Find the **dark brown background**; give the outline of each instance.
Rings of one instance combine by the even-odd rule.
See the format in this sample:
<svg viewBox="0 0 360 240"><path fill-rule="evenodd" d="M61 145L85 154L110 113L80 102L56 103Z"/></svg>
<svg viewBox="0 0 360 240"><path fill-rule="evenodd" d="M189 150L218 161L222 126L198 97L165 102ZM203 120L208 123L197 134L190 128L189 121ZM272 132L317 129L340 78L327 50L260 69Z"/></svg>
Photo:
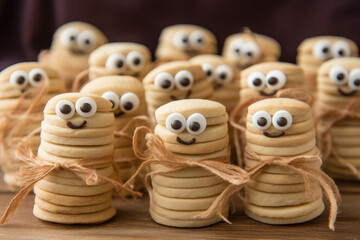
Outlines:
<svg viewBox="0 0 360 240"><path fill-rule="evenodd" d="M135 41L146 45L154 52L160 31L166 26L181 23L190 23L203 26L214 32L219 40L219 48L221 49L225 38L230 34L238 32L245 26L249 26L253 31L271 36L281 43L283 52L281 60L295 62L296 48L302 40L311 36L328 34L348 37L360 45L360 0L304 0L300 1L278 0L265 1L253 0L242 1L238 0L157 0L17 0L0 0L0 70L16 62L23 61L35 60L39 50L50 47L52 35L56 28L69 21L79 20L88 22L98 27L109 37L110 41Z"/></svg>

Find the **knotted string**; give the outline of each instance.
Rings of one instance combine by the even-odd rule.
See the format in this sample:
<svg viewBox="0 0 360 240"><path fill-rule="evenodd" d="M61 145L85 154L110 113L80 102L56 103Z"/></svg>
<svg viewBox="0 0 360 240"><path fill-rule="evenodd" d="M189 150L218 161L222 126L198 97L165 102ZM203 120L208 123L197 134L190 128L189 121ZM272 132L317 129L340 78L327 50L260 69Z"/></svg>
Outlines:
<svg viewBox="0 0 360 240"><path fill-rule="evenodd" d="M78 74L75 78L72 87L72 92L79 92L82 86L87 83L90 79L89 78L89 69L86 69Z"/></svg>

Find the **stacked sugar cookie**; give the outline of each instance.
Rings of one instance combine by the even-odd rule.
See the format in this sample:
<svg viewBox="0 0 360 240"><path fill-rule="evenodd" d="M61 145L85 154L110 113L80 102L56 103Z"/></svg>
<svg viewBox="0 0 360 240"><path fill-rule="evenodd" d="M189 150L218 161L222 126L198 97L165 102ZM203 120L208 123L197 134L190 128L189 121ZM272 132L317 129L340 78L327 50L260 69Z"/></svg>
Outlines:
<svg viewBox="0 0 360 240"><path fill-rule="evenodd" d="M159 66L148 73L143 80L148 113L153 123L155 123L155 110L159 107L171 101L185 99L211 99L213 92L212 84L207 78L200 64L192 63L188 61L176 61L168 63Z"/></svg>
<svg viewBox="0 0 360 240"><path fill-rule="evenodd" d="M41 128L41 142L38 152L38 157L55 164L77 164L82 159L88 162L95 158L106 161L86 168L95 170L97 174L107 177L113 177L114 171L112 166L114 149L114 115L111 109L111 103L102 97L92 94L67 93L58 95L48 102L44 110L44 118ZM110 183L101 181L96 185L87 185L85 181L73 172L65 168L53 171L35 185L34 190L36 196L33 212L36 217L46 221L67 224L88 224L105 222L115 215L116 211L111 204L113 187Z"/></svg>
<svg viewBox="0 0 360 240"><path fill-rule="evenodd" d="M126 131L128 133L132 136L135 128L142 125L146 125L143 120L141 120L131 122L136 116L144 116L146 111L145 92L142 83L136 78L129 76L106 76L94 79L82 88L81 93L91 93L99 95L111 102L115 118L115 131L121 131L127 124L131 124ZM141 162L135 157L132 147L132 140L123 136L115 136L114 148L115 146L114 154L115 162L119 169L122 183L123 182L127 181L137 168Z"/></svg>
<svg viewBox="0 0 360 240"><path fill-rule="evenodd" d="M320 103L339 110L344 109L355 101L360 102L360 58L351 57L349 58L341 58L329 60L320 66L318 73L318 95ZM359 118L346 117L346 118L336 122L330 129L332 145L333 150L344 160L360 172L360 122ZM324 168L330 176L338 179L349 180L359 180L351 171L348 167L341 163L332 154L324 161ZM360 114L359 103L356 108L350 110L354 114ZM321 124L326 124L329 119L321 118ZM319 139L324 141L327 139Z"/></svg>
<svg viewBox="0 0 360 240"><path fill-rule="evenodd" d="M10 190L15 191L20 190L15 177L16 173L24 163L15 157L12 141L17 137L23 137L39 127L43 117L42 111L48 99L57 94L65 91L65 85L60 78L58 73L52 69L36 62L25 62L13 65L3 70L0 74L0 113L3 114L15 115L6 120L6 117L1 116L1 134L2 138L1 161L1 166L4 173L4 179ZM31 141L35 154L40 143L40 136L37 134L31 137ZM39 95L46 81L49 81L48 89L44 91L42 96ZM30 111L28 116L24 116L25 111ZM39 101L35 102L36 97L39 96Z"/></svg>
<svg viewBox="0 0 360 240"><path fill-rule="evenodd" d="M208 100L193 99L195 100L180 100L169 103L159 108L156 112L156 118L157 124L155 128L155 134L159 135L163 141L167 150L180 157L191 160L205 159L211 157L223 156L227 154L229 150L229 142L227 124L227 114L224 106L219 103ZM194 217L210 207L213 202L224 189L227 185L222 179L203 169L198 167L189 167L184 169L156 175L152 176L152 184L153 188L152 197L150 204L150 214L153 220L161 224L176 227L200 227L209 225L223 220L217 216L213 216L203 219L194 219ZM166 170L166 167L154 163L151 167L153 171L162 170ZM226 218L228 214L228 206L223 209L223 214ZM231 158L227 157L223 162L229 162Z"/></svg>
<svg viewBox="0 0 360 240"><path fill-rule="evenodd" d="M248 110L246 130L247 149L256 153L261 157L274 156L289 158L297 156L312 156L318 153L315 138L315 131L311 108L305 103L294 99L282 98L274 98L259 101L249 106ZM322 191L320 187L317 183L313 183L308 192L305 192L306 187L302 176L290 169L277 165L273 165L266 166L256 175L252 179L246 188L246 192L245 213L250 217L261 222L272 224L290 224L299 223L311 220L321 214L324 209L324 204L322 198ZM258 165L260 160L249 159L245 154L245 169L247 170ZM320 170L321 162L320 158L314 158L307 166Z"/></svg>

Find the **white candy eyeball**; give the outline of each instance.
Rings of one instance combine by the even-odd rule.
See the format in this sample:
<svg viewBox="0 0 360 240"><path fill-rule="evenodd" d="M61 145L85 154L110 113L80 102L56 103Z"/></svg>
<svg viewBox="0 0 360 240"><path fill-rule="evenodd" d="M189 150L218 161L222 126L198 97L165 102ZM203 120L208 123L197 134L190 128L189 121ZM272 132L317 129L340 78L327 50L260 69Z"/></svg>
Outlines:
<svg viewBox="0 0 360 240"><path fill-rule="evenodd" d="M202 133L206 129L207 123L206 119L202 114L198 113L194 113L187 119L186 126L188 132L193 135L198 135Z"/></svg>
<svg viewBox="0 0 360 240"><path fill-rule="evenodd" d="M350 74L349 82L349 86L353 89L356 90L360 90L360 68L355 68L357 69L352 70Z"/></svg>
<svg viewBox="0 0 360 240"><path fill-rule="evenodd" d="M131 92L130 92L123 94L120 99L120 107L123 112L130 112L135 110L139 107L140 103L140 101L137 95Z"/></svg>
<svg viewBox="0 0 360 240"><path fill-rule="evenodd" d="M178 48L183 50L187 49L189 45L189 41L187 33L183 31L176 32L173 38L173 42L174 46Z"/></svg>
<svg viewBox="0 0 360 240"><path fill-rule="evenodd" d="M330 70L330 74L329 75L332 82L338 85L344 85L348 82L349 76L347 69L345 67L338 65L339 66L335 66Z"/></svg>
<svg viewBox="0 0 360 240"><path fill-rule="evenodd" d="M78 36L78 30L75 28L71 28L73 27L69 28L68 28L63 31L60 36L60 41L63 45L68 46L72 46L76 44Z"/></svg>
<svg viewBox="0 0 360 240"><path fill-rule="evenodd" d="M25 71L21 70L17 70L12 73L10 77L10 84L15 87L21 89L25 87L26 87L28 81L27 78L27 73Z"/></svg>
<svg viewBox="0 0 360 240"><path fill-rule="evenodd" d="M221 84L225 84L230 83L233 79L233 71L231 67L227 65L224 64L217 67L215 71L216 77L217 82Z"/></svg>
<svg viewBox="0 0 360 240"><path fill-rule="evenodd" d="M97 107L95 100L89 97L81 97L81 98L77 100L75 107L78 114L83 117L90 117L94 115L96 113Z"/></svg>
<svg viewBox="0 0 360 240"><path fill-rule="evenodd" d="M179 71L175 76L175 84L178 89L183 90L187 90L191 88L193 84L194 80L193 76L190 72L186 70L181 70L183 71Z"/></svg>
<svg viewBox="0 0 360 240"><path fill-rule="evenodd" d="M271 70L266 76L266 85L271 89L273 89L277 90L282 88L286 83L286 76L282 71L278 70Z"/></svg>
<svg viewBox="0 0 360 240"><path fill-rule="evenodd" d="M271 125L271 118L270 114L265 111L259 111L255 113L252 118L252 122L255 127L260 130L264 130L268 129Z"/></svg>
<svg viewBox="0 0 360 240"><path fill-rule="evenodd" d="M246 43L242 46L242 55L247 59L250 61L253 60L258 59L261 54L261 52L258 46L255 42L251 41Z"/></svg>
<svg viewBox="0 0 360 240"><path fill-rule="evenodd" d="M144 64L144 55L137 51L132 51L128 53L126 57L126 62L130 69L135 70L141 70L143 68Z"/></svg>
<svg viewBox="0 0 360 240"><path fill-rule="evenodd" d="M204 48L205 46L205 34L201 31L197 30L197 31L192 32L189 37L189 41L190 45L193 49L200 50Z"/></svg>
<svg viewBox="0 0 360 240"><path fill-rule="evenodd" d="M319 59L326 60L330 58L331 56L331 42L327 40L320 40L318 41L317 41L312 50L313 55L317 58Z"/></svg>
<svg viewBox="0 0 360 240"><path fill-rule="evenodd" d="M266 79L265 75L261 72L254 72L250 74L247 81L250 88L254 89L258 91L263 90L266 84Z"/></svg>
<svg viewBox="0 0 360 240"><path fill-rule="evenodd" d="M286 130L291 126L292 122L292 117L290 113L284 110L279 110L281 111L277 111L273 116L272 121L274 127L279 130Z"/></svg>
<svg viewBox="0 0 360 240"><path fill-rule="evenodd" d="M105 92L102 96L104 98L108 100L112 103L112 107L111 109L113 110L118 108L119 104L119 97L115 92L111 91L109 91Z"/></svg>
<svg viewBox="0 0 360 240"><path fill-rule="evenodd" d="M351 49L349 45L349 44L344 41L338 41L334 43L331 49L334 57L347 57L351 55Z"/></svg>
<svg viewBox="0 0 360 240"><path fill-rule="evenodd" d="M96 38L93 32L88 30L87 30L80 32L77 39L77 43L79 47L83 50L87 50L89 49L96 44Z"/></svg>
<svg viewBox="0 0 360 240"><path fill-rule="evenodd" d="M43 69L39 68L34 68L29 72L28 79L30 84L35 87L42 85L47 77L47 75Z"/></svg>
<svg viewBox="0 0 360 240"><path fill-rule="evenodd" d="M107 59L105 65L106 68L112 70L121 70L125 68L125 63L126 61L124 55L123 55L119 53L112 53Z"/></svg>
<svg viewBox="0 0 360 240"><path fill-rule="evenodd" d="M215 76L215 70L213 65L209 63L203 63L202 66L202 68L204 72L205 73L208 80L212 82L213 80L214 82Z"/></svg>
<svg viewBox="0 0 360 240"><path fill-rule="evenodd" d="M182 114L178 113L172 113L166 118L166 122L165 124L167 129L172 132L175 133L179 133L183 131L185 129L186 125L186 120L184 116Z"/></svg>
<svg viewBox="0 0 360 240"><path fill-rule="evenodd" d="M67 100L61 100L56 104L55 111L58 117L62 118L63 119L67 119L71 118L74 114L75 112L75 108L72 102L71 102Z"/></svg>
<svg viewBox="0 0 360 240"><path fill-rule="evenodd" d="M234 57L238 57L242 56L242 48L244 44L244 43L241 39L237 39L232 42L231 41L230 48L230 52Z"/></svg>
<svg viewBox="0 0 360 240"><path fill-rule="evenodd" d="M155 77L154 82L155 87L159 89L160 90L170 91L171 90L174 88L175 83L174 79L172 75L166 72L161 72L163 73L160 73Z"/></svg>

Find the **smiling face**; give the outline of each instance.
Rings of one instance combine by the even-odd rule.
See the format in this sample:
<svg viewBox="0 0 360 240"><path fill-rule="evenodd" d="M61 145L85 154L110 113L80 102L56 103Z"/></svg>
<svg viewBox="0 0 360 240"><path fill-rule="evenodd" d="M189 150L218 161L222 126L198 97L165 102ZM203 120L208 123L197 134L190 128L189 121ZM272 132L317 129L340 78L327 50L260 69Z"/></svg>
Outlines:
<svg viewBox="0 0 360 240"><path fill-rule="evenodd" d="M258 64L248 68L241 72L240 87L240 100L243 101L253 97L262 96L272 96L276 94L278 90L288 88L305 88L305 81L304 74L301 68L296 65L288 63L274 62L270 62L268 63L264 63Z"/></svg>
<svg viewBox="0 0 360 240"><path fill-rule="evenodd" d="M194 56L202 54L213 54L217 53L217 41L215 36L211 32L204 28L198 26L192 25L174 25L166 28L162 31L159 40L159 44L156 50L156 56L158 60L186 60Z"/></svg>
<svg viewBox="0 0 360 240"><path fill-rule="evenodd" d="M269 37L262 35L254 34L254 38L250 35L246 33L242 33L229 36L225 41L222 55L223 55L226 60L238 68L239 71L254 64L271 61L276 61L280 57L281 51L279 43L275 40Z"/></svg>

